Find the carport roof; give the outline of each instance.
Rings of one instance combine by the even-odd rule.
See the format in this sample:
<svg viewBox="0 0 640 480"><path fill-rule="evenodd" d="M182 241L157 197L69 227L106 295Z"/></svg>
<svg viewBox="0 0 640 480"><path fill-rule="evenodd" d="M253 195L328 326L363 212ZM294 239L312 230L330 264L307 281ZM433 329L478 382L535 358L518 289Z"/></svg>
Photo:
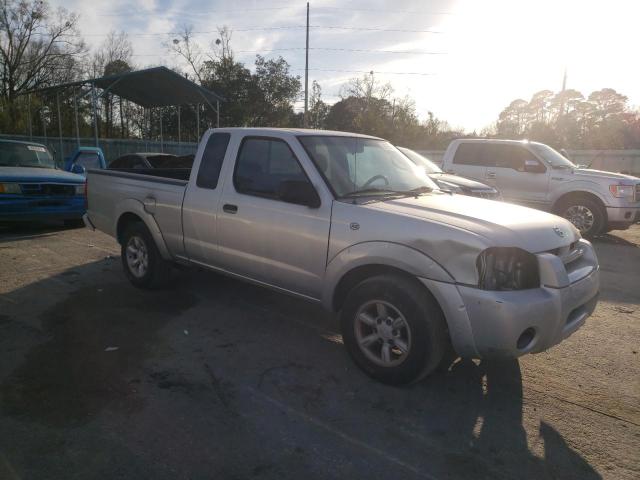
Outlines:
<svg viewBox="0 0 640 480"><path fill-rule="evenodd" d="M179 74L165 67L161 66L147 69L56 85L42 89L35 90L30 93L56 90L74 86L87 85L93 85L144 107L154 107L204 103L212 104L218 101L224 101L224 98L214 92L204 88Z"/></svg>

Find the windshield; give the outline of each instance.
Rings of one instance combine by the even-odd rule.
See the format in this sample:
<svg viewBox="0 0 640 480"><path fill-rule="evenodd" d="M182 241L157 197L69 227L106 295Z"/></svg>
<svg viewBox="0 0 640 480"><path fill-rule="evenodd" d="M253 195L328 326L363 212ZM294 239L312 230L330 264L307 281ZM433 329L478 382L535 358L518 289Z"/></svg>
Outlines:
<svg viewBox="0 0 640 480"><path fill-rule="evenodd" d="M438 173L443 173L441 169L435 164L432 161L415 151L404 147L396 147L404 154L415 164L424 168L427 174Z"/></svg>
<svg viewBox="0 0 640 480"><path fill-rule="evenodd" d="M387 194L428 191L438 188L429 178L422 168L417 167L391 144L382 140L354 137L332 136L301 136L299 140L318 168L323 174L338 197L354 195L383 195Z"/></svg>
<svg viewBox="0 0 640 480"><path fill-rule="evenodd" d="M531 149L552 167L559 168L565 167L566 168L578 168L572 162L555 150L547 145L543 144L535 143L530 143L529 145Z"/></svg>
<svg viewBox="0 0 640 480"><path fill-rule="evenodd" d="M22 167L55 168L55 163L50 153L45 147L38 145L32 145L16 143L6 143L0 142L0 166Z"/></svg>

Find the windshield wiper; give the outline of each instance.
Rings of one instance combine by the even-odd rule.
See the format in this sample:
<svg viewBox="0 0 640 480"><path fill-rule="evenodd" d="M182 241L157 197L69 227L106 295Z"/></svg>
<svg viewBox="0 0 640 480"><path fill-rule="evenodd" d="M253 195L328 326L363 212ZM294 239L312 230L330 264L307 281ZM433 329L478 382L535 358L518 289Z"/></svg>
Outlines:
<svg viewBox="0 0 640 480"><path fill-rule="evenodd" d="M340 196L339 198L347 198L356 196L361 195L375 194L379 193L388 194L394 194L398 192L390 190L378 188L366 188L368 189L354 190L352 191Z"/></svg>
<svg viewBox="0 0 640 480"><path fill-rule="evenodd" d="M361 190L357 190L353 191L341 196L340 198L352 198L360 195L364 196L368 194L382 194L378 196L384 197L409 196L415 196L433 191L432 187L425 186L421 186L413 189L407 190L389 190L378 188L369 188Z"/></svg>

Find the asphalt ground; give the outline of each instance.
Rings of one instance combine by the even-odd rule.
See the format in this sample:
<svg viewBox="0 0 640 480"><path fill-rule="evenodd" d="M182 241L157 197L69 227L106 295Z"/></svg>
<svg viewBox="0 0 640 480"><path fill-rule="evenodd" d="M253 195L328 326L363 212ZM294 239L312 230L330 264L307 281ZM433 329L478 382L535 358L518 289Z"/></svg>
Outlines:
<svg viewBox="0 0 640 480"><path fill-rule="evenodd" d="M179 271L170 290L142 292L129 285L121 269L118 244L108 236L84 229L30 228L0 230L0 479L245 479L252 478L483 479L522 478L593 479L640 479L640 225L628 231L614 233L594 241L601 265L602 298L594 314L577 333L550 351L516 360L488 361L455 360L449 367L414 386L399 388L384 386L369 379L352 364L341 343L336 320L314 305L211 273L195 270Z"/></svg>

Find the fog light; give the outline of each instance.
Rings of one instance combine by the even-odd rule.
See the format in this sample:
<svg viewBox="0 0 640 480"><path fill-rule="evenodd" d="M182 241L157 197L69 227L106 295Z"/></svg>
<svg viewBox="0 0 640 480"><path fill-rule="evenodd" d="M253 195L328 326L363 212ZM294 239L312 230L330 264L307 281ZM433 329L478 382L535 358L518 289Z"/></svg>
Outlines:
<svg viewBox="0 0 640 480"><path fill-rule="evenodd" d="M535 336L535 330L530 327L525 330L520 336L517 341L517 348L520 350L524 350L529 347Z"/></svg>

